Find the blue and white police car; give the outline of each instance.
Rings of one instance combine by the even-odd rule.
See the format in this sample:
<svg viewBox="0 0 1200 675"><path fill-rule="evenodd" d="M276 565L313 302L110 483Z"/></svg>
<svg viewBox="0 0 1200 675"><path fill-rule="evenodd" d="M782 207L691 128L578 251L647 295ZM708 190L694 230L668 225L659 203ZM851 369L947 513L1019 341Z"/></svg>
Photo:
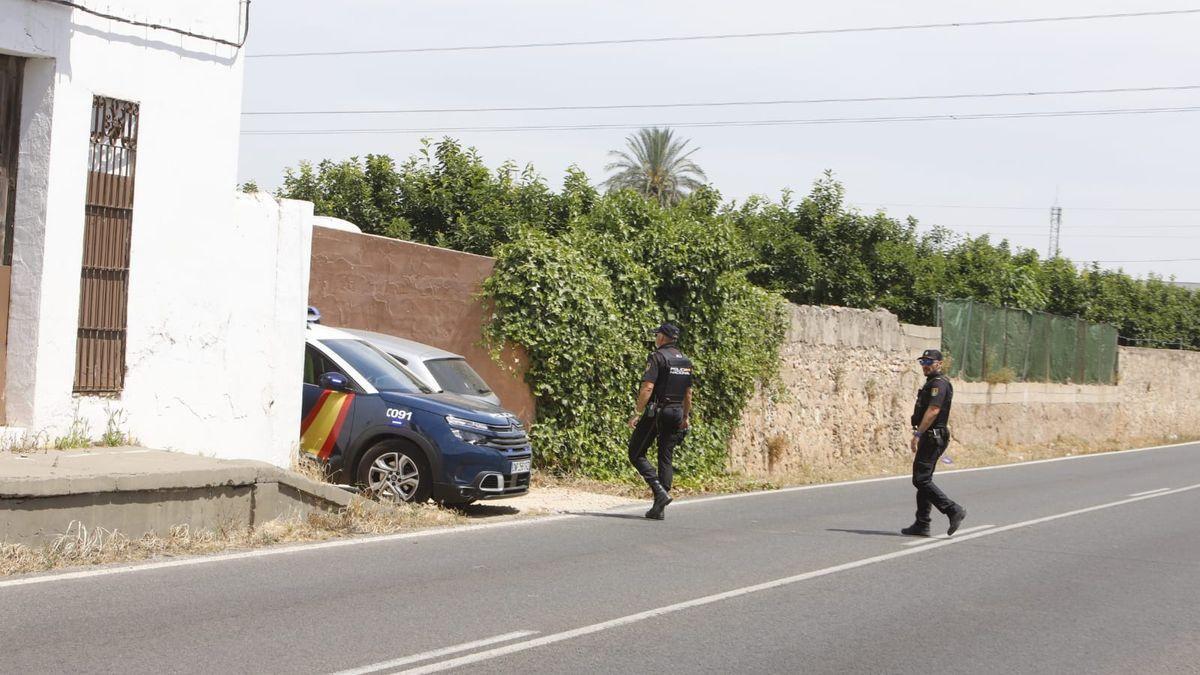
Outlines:
<svg viewBox="0 0 1200 675"><path fill-rule="evenodd" d="M433 392L389 355L354 335L309 321L306 338L301 435L301 452L326 465L336 479L362 486L383 499L417 503L431 498L448 504L516 496L529 491L532 446L518 417L498 406L454 394Z"/></svg>

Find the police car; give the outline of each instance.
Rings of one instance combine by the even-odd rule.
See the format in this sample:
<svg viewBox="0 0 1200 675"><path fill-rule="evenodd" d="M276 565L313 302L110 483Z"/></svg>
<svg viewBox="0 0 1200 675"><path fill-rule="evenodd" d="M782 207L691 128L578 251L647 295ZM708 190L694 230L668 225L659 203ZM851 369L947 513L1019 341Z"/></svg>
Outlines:
<svg viewBox="0 0 1200 675"><path fill-rule="evenodd" d="M432 498L449 504L516 496L528 492L531 467L531 447L525 431L517 417L495 405L448 393L434 393L388 354L352 334L310 322L306 332L301 439L301 452L325 464L339 480L361 486L384 499L416 503Z"/></svg>

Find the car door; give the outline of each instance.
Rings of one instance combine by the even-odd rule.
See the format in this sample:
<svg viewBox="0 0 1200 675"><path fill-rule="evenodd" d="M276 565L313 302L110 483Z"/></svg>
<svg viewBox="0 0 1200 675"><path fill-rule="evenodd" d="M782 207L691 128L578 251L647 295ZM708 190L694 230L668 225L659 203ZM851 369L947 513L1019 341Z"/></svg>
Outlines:
<svg viewBox="0 0 1200 675"><path fill-rule="evenodd" d="M312 345L307 344L305 351L301 436L300 446L303 453L320 460L338 464L346 454L346 447L353 424L353 410L356 393L352 391L335 391L322 388L319 384L320 376L327 373L340 373L349 383L353 381L343 369Z"/></svg>

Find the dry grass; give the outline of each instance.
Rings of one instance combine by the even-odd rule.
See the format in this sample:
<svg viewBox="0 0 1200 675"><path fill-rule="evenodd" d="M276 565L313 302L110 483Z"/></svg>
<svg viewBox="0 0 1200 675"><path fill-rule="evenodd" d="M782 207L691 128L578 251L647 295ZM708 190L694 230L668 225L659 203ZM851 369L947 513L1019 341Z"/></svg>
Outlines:
<svg viewBox="0 0 1200 675"><path fill-rule="evenodd" d="M939 465L941 470L990 466L1062 457L1109 452L1135 447L1146 447L1184 442L1192 439L1173 437L1149 437L1130 441L1089 442L1072 438L1062 438L1049 444L1034 446L992 446L951 444ZM782 486L793 486L837 482L892 475L908 475L911 471L912 453L898 452L892 454L856 456L842 462L804 466L801 470L770 476L770 483Z"/></svg>
<svg viewBox="0 0 1200 675"><path fill-rule="evenodd" d="M351 536L387 534L464 523L468 520L462 513L430 504L418 505L380 503L356 497L347 507L336 513L315 512L303 517L297 516L269 521L256 528L241 527L229 524L210 530L195 531L185 525L173 527L165 536L147 534L139 538L132 538L120 532L99 528L90 529L77 521L44 548L16 544L0 545L0 575L25 574L76 566L132 562L164 557L207 554L282 544L318 541Z"/></svg>

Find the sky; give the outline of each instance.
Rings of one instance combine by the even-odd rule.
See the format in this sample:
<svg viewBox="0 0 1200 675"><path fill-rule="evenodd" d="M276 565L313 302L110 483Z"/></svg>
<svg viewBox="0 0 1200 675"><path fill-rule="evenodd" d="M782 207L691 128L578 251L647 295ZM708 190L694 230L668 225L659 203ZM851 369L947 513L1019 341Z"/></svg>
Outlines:
<svg viewBox="0 0 1200 675"><path fill-rule="evenodd" d="M908 2L857 0L836 3L706 0L491 0L254 0L246 60L239 176L272 190L297 163L381 153L403 160L417 149L421 138L448 135L424 130L447 127L617 125L606 129L451 132L494 167L507 160L533 165L556 188L568 166L576 163L598 184L609 156L636 127L659 124L963 115L1063 111L1198 107L1174 113L861 123L683 127L676 130L699 150L692 156L727 200L756 194L777 198L785 188L804 195L824 170L832 170L845 185L849 202L859 207L975 235L987 233L1046 254L1051 205L1062 207L1061 254L1142 276L1152 273L1200 283L1200 88L1165 91L910 101L846 102L685 108L271 116L253 112L655 104L944 95L1200 85L1200 14L951 28L565 47L274 58L265 54L601 40L963 22L1200 8L1200 0L1037 0ZM249 131L403 128L405 133L254 135Z"/></svg>

